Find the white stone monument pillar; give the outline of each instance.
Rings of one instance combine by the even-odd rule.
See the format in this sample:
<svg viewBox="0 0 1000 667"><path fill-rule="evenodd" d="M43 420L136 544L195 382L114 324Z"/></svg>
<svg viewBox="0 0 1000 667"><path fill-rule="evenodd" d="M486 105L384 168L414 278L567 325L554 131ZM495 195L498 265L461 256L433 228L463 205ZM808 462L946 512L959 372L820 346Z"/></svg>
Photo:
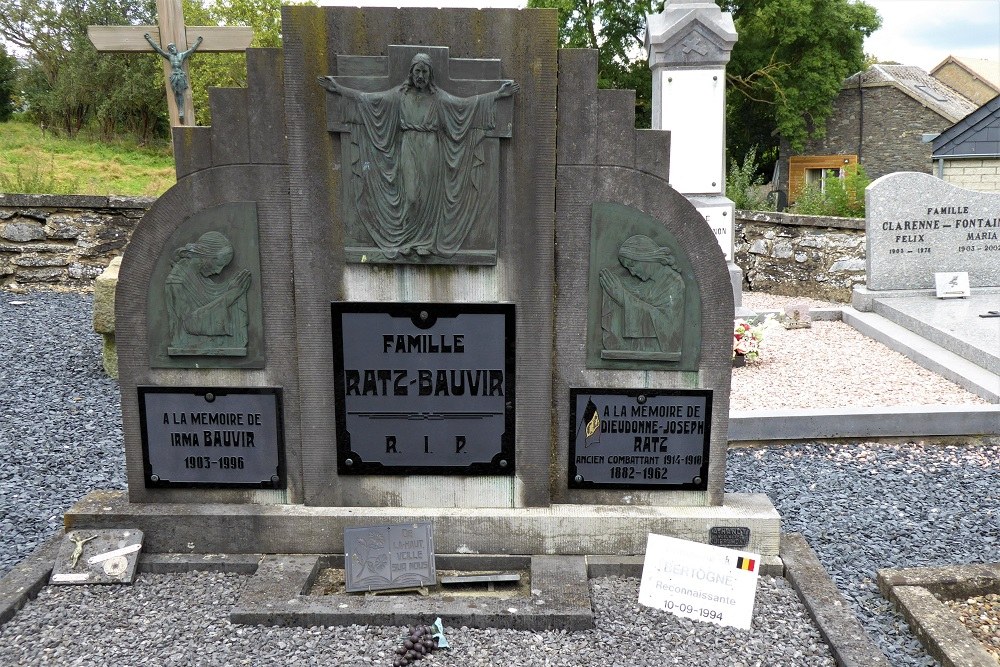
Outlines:
<svg viewBox="0 0 1000 667"><path fill-rule="evenodd" d="M669 164L670 184L689 199L710 224L728 261L737 314L742 316L742 270L733 263L734 235L734 203L725 196L725 69L737 37L731 13L723 13L715 3L707 0L689 2L667 0L662 13L647 17L646 45L652 74L653 93L652 128L671 131Z"/></svg>

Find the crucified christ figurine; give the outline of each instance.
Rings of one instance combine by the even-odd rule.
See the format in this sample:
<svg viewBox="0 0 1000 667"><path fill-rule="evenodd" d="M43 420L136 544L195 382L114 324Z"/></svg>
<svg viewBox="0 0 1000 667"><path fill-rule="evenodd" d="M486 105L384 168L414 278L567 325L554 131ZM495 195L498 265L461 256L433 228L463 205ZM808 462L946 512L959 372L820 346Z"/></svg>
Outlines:
<svg viewBox="0 0 1000 667"><path fill-rule="evenodd" d="M96 535L86 538L79 537L75 535L73 535L68 538L76 545L71 557L71 569L75 569L79 559L82 555L83 551L83 545L97 537Z"/></svg>
<svg viewBox="0 0 1000 667"><path fill-rule="evenodd" d="M174 94L180 122L184 124L184 94L188 87L187 75L184 69L184 63L201 44L203 39L200 35L191 48L179 53L174 43L168 43L166 52L154 41L149 33L145 33L144 37L154 50L169 61L172 68L170 79L170 84Z"/></svg>

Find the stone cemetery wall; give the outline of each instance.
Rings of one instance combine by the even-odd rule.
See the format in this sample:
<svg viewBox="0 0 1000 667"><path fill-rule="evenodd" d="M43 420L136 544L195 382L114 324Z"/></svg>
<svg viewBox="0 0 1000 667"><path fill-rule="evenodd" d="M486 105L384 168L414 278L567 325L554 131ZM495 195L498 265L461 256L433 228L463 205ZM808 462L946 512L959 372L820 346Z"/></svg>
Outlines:
<svg viewBox="0 0 1000 667"><path fill-rule="evenodd" d="M866 234L867 288L873 290L930 289L935 288L935 273L963 272L968 274L970 287L1000 287L1000 194L974 191L957 187L930 175L912 172L899 172L875 180L866 190Z"/></svg>
<svg viewBox="0 0 1000 667"><path fill-rule="evenodd" d="M105 197L97 196L0 194L0 285L61 284L73 286L89 286L113 258L121 254L132 232L154 200L149 198Z"/></svg>
<svg viewBox="0 0 1000 667"><path fill-rule="evenodd" d="M783 213L737 210L736 215L735 263L744 270L744 290L761 291L788 296L800 296L845 303L850 303L853 286L865 283L865 246L864 219L795 215Z"/></svg>

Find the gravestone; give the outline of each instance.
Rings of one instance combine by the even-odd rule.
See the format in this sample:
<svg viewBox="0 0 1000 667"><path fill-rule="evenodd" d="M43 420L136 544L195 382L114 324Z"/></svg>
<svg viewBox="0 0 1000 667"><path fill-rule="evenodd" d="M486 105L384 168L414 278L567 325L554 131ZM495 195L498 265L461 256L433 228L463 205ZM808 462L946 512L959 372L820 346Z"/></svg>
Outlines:
<svg viewBox="0 0 1000 667"><path fill-rule="evenodd" d="M157 201L134 234L121 266L116 310L129 492L92 494L69 512L75 526L128 524L143 529L149 552L345 553L344 529L431 523L438 554L640 554L650 531L705 542L722 527L746 536L746 547L769 560L777 558L779 518L766 496L724 493L734 309L726 258L711 228L688 200L668 185L669 132L634 129L634 92L597 89L597 51L557 49L557 14L551 10L429 10L283 7L283 48L248 51L248 87L211 90L213 127L180 127L175 131L178 183Z"/></svg>
<svg viewBox="0 0 1000 667"><path fill-rule="evenodd" d="M967 272L971 288L1000 287L1000 195L963 189L928 174L912 172L900 172L884 176L871 183L866 190L866 247L867 289L875 290L934 289L936 272Z"/></svg>

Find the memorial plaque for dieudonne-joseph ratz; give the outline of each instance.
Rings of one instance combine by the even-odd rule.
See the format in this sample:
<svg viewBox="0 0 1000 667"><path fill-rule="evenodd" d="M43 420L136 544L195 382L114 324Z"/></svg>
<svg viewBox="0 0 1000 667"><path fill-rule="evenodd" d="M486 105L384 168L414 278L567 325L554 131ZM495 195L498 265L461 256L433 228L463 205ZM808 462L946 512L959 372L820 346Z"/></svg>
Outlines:
<svg viewBox="0 0 1000 667"><path fill-rule="evenodd" d="M334 302L332 308L338 448L338 470L340 474L514 474L514 304L375 303Z"/></svg>

